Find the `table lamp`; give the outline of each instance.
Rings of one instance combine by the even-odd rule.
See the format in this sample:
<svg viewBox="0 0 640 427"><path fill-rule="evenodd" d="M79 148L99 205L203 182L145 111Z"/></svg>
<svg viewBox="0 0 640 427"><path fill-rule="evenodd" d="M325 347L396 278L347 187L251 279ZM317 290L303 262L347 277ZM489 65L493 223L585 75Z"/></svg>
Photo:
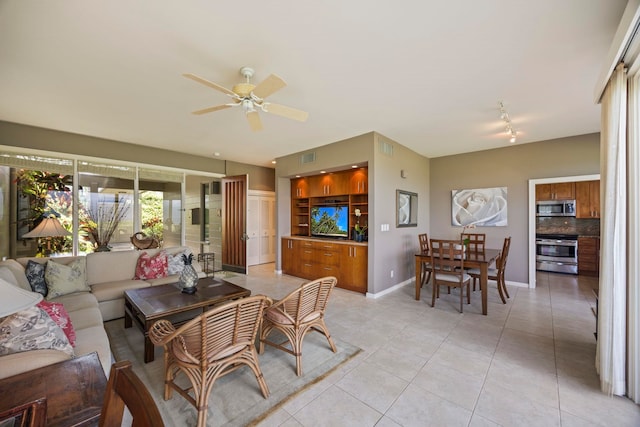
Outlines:
<svg viewBox="0 0 640 427"><path fill-rule="evenodd" d="M37 227L29 232L22 235L23 238L32 238L55 237L69 236L73 235L63 227L55 216L53 215L44 218ZM51 240L47 238L47 249L46 251L47 255L51 253Z"/></svg>
<svg viewBox="0 0 640 427"><path fill-rule="evenodd" d="M0 279L0 306L0 318L8 316L17 312L31 307L41 301L43 296L39 293L27 291L17 286L15 286L2 279Z"/></svg>

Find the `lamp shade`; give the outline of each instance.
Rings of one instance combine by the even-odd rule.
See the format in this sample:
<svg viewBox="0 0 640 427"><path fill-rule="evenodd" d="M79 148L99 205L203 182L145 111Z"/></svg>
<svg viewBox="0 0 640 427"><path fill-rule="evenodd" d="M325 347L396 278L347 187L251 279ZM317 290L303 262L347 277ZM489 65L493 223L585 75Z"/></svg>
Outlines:
<svg viewBox="0 0 640 427"><path fill-rule="evenodd" d="M69 236L72 234L63 227L55 216L51 216L43 219L37 227L29 232L22 235L23 238L31 238L52 237Z"/></svg>
<svg viewBox="0 0 640 427"><path fill-rule="evenodd" d="M41 294L34 292L27 291L17 286L13 285L2 279L0 279L0 318L10 315L17 312L31 307L41 301L43 297Z"/></svg>

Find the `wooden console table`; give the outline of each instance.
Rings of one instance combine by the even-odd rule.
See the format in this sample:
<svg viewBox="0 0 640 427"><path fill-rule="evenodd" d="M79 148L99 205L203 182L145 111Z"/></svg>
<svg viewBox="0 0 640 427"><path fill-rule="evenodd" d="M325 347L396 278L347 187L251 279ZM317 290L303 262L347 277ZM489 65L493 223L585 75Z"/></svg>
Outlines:
<svg viewBox="0 0 640 427"><path fill-rule="evenodd" d="M10 409L41 398L46 398L46 423L47 427L58 426L97 426L102 408L107 379L96 352L30 371L0 380L0 413Z"/></svg>

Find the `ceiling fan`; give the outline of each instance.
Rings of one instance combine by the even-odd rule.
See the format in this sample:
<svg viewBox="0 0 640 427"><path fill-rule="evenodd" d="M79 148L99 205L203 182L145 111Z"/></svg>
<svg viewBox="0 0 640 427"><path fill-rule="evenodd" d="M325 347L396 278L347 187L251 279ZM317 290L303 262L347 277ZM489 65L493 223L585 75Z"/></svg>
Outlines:
<svg viewBox="0 0 640 427"><path fill-rule="evenodd" d="M265 98L286 86L284 80L275 74L271 74L264 80L257 85L251 84L251 79L254 74L254 70L249 67L241 67L240 74L245 78L246 82L237 84L230 90L222 86L190 73L183 74L183 76L219 91L232 98L233 102L228 103L206 108L191 112L194 114L199 115L221 110L237 106L241 106L246 115L249 125L253 131L257 131L262 130L262 123L259 115L258 110L303 122L308 118L308 112L277 104L266 102Z"/></svg>

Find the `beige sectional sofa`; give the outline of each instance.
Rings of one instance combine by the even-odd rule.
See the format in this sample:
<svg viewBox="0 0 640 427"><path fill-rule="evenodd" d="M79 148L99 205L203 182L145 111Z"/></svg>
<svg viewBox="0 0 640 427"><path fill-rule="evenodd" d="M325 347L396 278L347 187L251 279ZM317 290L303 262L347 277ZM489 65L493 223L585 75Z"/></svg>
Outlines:
<svg viewBox="0 0 640 427"><path fill-rule="evenodd" d="M102 322L124 317L124 290L147 287L162 284L178 282L178 274L155 279L133 280L138 258L144 251L152 256L163 249L151 249L143 251L120 251L93 253L86 256L86 278L90 291L70 293L50 300L62 303L68 313L76 333L76 344L73 352L77 356L97 351L105 373L109 372L112 361L108 338ZM66 353L56 350L33 350L24 352L0 356L0 379L61 361L70 358ZM45 264L49 258L19 258L15 260L0 261L0 277L15 285L30 291L32 291L25 274L25 268L29 260ZM187 247L164 248L167 254L173 255L184 252ZM63 264L69 264L79 257L58 257L54 261ZM201 278L205 275L198 264L194 261L193 265Z"/></svg>

